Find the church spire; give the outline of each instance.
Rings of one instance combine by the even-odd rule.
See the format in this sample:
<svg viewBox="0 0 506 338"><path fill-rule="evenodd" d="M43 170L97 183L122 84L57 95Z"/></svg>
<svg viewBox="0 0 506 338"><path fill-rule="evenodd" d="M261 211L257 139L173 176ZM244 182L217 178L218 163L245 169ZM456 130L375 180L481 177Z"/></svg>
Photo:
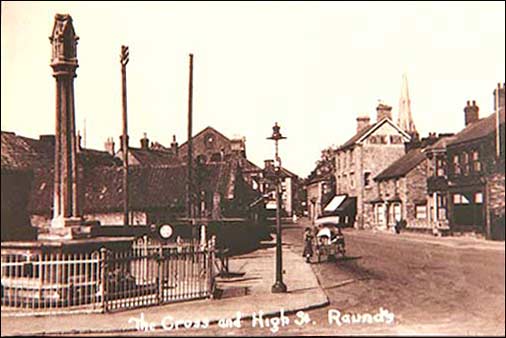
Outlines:
<svg viewBox="0 0 506 338"><path fill-rule="evenodd" d="M399 104L398 126L403 130L412 135L417 133L416 130L415 124L414 124L411 112L411 107L408 87L407 76L406 74L403 74L401 93Z"/></svg>

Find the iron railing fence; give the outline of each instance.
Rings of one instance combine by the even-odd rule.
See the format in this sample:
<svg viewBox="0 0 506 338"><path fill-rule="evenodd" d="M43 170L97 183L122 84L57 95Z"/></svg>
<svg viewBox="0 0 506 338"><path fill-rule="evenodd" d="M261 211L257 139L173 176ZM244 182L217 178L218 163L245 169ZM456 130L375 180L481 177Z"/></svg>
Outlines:
<svg viewBox="0 0 506 338"><path fill-rule="evenodd" d="M210 242L203 245L193 243L161 244L144 237L135 241L130 249L125 251L112 251L104 249L90 253L38 253L30 254L13 252L2 248L1 255L1 280L2 292L1 297L2 315L34 315L85 312L108 312L208 297L212 297L216 275L214 243Z"/></svg>

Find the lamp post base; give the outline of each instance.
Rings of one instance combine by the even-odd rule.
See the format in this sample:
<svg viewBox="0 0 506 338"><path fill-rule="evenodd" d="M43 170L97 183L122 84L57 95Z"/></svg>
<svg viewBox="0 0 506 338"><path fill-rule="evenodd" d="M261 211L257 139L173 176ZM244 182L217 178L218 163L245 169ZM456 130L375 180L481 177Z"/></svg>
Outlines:
<svg viewBox="0 0 506 338"><path fill-rule="evenodd" d="M271 291L273 293L286 293L287 291L287 286L281 281L276 281L276 283L272 286Z"/></svg>

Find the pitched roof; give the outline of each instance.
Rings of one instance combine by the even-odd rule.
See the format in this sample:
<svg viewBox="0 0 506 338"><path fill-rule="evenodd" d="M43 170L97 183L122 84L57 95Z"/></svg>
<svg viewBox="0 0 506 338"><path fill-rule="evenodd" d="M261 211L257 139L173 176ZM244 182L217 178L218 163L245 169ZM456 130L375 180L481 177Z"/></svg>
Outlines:
<svg viewBox="0 0 506 338"><path fill-rule="evenodd" d="M494 113L487 117L479 120L466 126L465 128L455 135L454 139L448 143L448 146L454 145L471 141L485 137L492 133L495 133L496 127L496 114ZM505 112L503 108L499 113L500 120L500 124L505 124Z"/></svg>
<svg viewBox="0 0 506 338"><path fill-rule="evenodd" d="M403 134L407 137L411 137L407 133L402 130L396 125L388 118L383 118L383 119L369 126L364 128L359 131L346 142L341 146L336 149L341 150L347 149L359 142L368 135L372 133L382 125L388 123L396 129L402 134Z"/></svg>
<svg viewBox="0 0 506 338"><path fill-rule="evenodd" d="M172 154L172 152L164 150L154 149L129 148L130 154L133 156L139 161L140 165L147 166L171 166L180 165L181 163L180 159Z"/></svg>
<svg viewBox="0 0 506 338"><path fill-rule="evenodd" d="M422 150L424 152L440 150L445 150L448 143L454 139L454 136L447 136L440 138L438 141L433 144L428 146Z"/></svg>
<svg viewBox="0 0 506 338"><path fill-rule="evenodd" d="M129 186L130 206L132 210L146 210L160 208L169 208L184 204L186 195L187 166L169 167L142 167L138 166L129 168ZM122 186L123 170L119 167L95 167L81 171L80 182L81 189L80 193L83 213L115 212L122 210L123 201ZM54 175L53 168L39 168L34 173L28 207L29 212L33 214L50 214L52 203ZM211 193L218 192L226 198L234 182L231 180L232 164L211 164L203 166L199 172L195 172L195 178L205 192Z"/></svg>
<svg viewBox="0 0 506 338"><path fill-rule="evenodd" d="M36 167L52 165L54 160L54 135L49 135L41 136L40 139L35 139L19 136L14 133L1 131L1 165L2 169L19 169L17 170L31 169ZM89 149L80 149L77 154L80 163L84 165L116 165L120 164L119 159L116 159L106 151L101 151Z"/></svg>
<svg viewBox="0 0 506 338"><path fill-rule="evenodd" d="M383 180L405 176L408 173L424 160L427 159L420 148L416 148L411 150L403 156L394 162L374 178L375 181Z"/></svg>
<svg viewBox="0 0 506 338"><path fill-rule="evenodd" d="M222 137L228 141L230 141L230 139L214 128L210 126L208 126L196 134L192 137L192 140L195 139L205 132L210 131L214 132ZM180 145L179 148L180 148L187 145L188 141L186 141Z"/></svg>

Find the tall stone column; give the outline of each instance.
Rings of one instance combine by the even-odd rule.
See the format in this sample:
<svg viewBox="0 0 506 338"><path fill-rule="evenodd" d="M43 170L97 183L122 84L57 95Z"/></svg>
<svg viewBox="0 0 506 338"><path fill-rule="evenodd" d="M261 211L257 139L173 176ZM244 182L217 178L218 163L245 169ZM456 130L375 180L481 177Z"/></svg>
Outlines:
<svg viewBox="0 0 506 338"><path fill-rule="evenodd" d="M74 87L73 83L78 65L77 56L77 44L78 38L75 33L71 16L67 14L56 14L54 26L50 39L52 47L51 65L56 83L56 105L55 140L54 186L53 217L49 229L39 234L39 239L72 239L78 237L82 237L82 233L87 231L79 214L78 183L77 147L75 133Z"/></svg>

